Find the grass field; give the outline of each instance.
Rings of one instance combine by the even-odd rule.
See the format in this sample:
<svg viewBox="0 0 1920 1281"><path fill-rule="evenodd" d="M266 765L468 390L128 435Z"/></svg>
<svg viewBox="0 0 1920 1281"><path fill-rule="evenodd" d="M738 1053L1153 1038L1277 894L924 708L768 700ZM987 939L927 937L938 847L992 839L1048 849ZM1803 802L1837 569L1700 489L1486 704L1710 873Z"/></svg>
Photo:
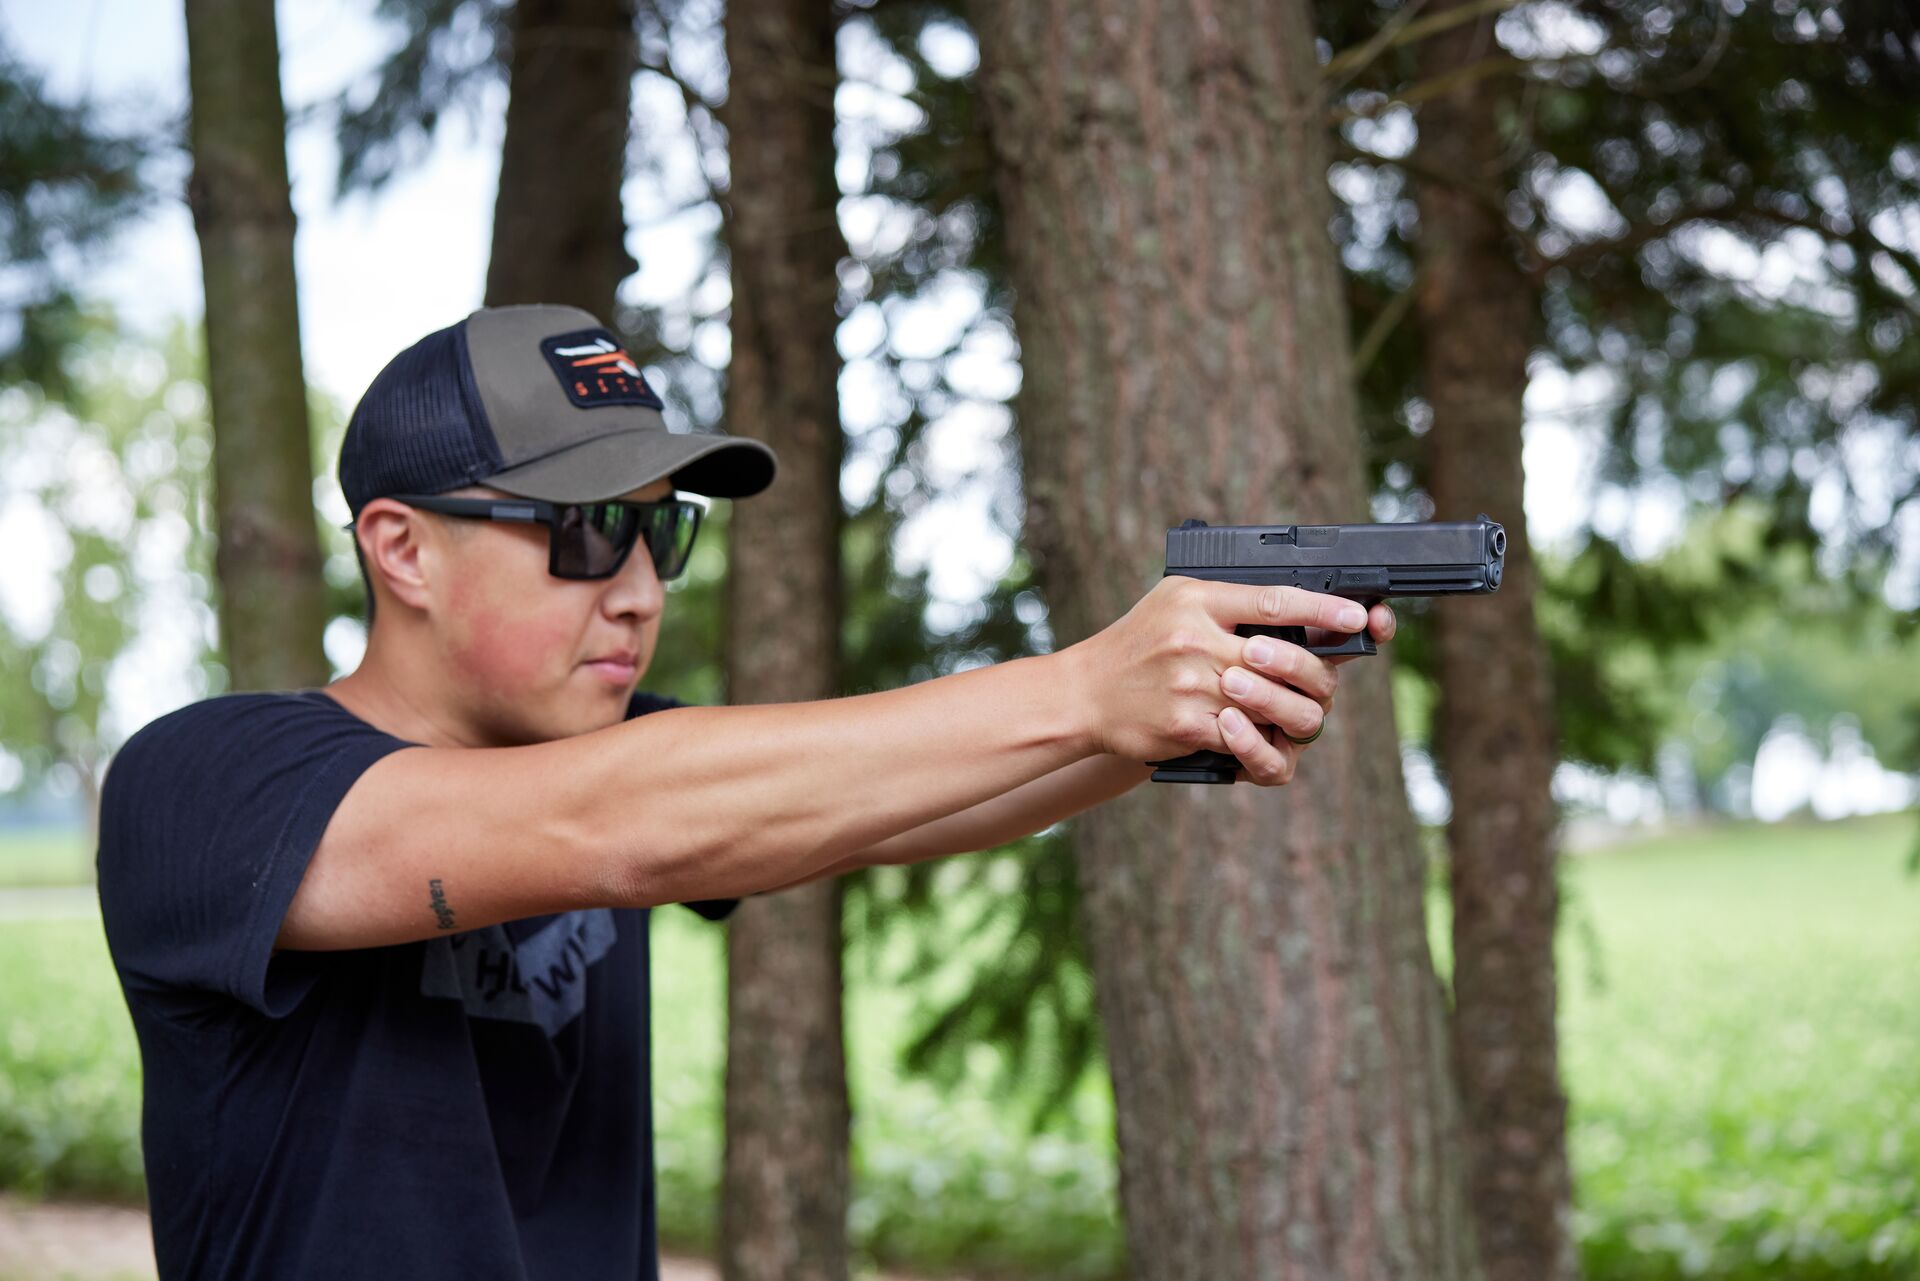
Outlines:
<svg viewBox="0 0 1920 1281"><path fill-rule="evenodd" d="M1920 881L1905 871L1914 819L1898 816L1831 826L1745 827L1707 839L1667 840L1578 861L1569 879L1572 923L1563 957L1563 1039L1583 1242L1591 1276L1652 1277L1920 1278Z"/></svg>
<svg viewBox="0 0 1920 1281"><path fill-rule="evenodd" d="M1568 862L1562 951L1564 1068L1570 1091L1582 1251L1594 1281L1773 1278L1780 1281L1920 1279L1920 881L1905 871L1911 815L1826 825L1740 826L1587 855ZM1110 1275L1119 1263L1108 1102L1101 1082L1088 1081L1067 1116L1036 1137L1022 1127L1027 1101L994 1096L989 1052L953 1091L900 1078L892 1056L914 996L879 981L858 961L850 967L849 1039L856 1113L856 1235L872 1257L934 1269L959 1263L1065 1277ZM0 922L0 1184L59 1194L138 1197L137 1058L95 921ZM721 932L676 910L656 919L656 1053L662 1223L675 1241L698 1245L711 1231L720 1139Z"/></svg>
<svg viewBox="0 0 1920 1281"><path fill-rule="evenodd" d="M0 828L0 887L21 888L86 884L94 880L93 854L84 837L66 827L23 827L19 828Z"/></svg>

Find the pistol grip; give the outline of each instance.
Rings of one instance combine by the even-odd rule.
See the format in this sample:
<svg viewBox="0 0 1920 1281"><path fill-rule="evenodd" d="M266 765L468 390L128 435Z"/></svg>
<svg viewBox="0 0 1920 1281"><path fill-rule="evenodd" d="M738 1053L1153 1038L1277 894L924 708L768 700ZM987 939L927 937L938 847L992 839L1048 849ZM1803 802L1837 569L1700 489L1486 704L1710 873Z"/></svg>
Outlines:
<svg viewBox="0 0 1920 1281"><path fill-rule="evenodd" d="M1155 768L1151 781L1206 784L1233 784L1236 780L1237 771L1241 768L1238 759L1231 754L1208 750L1203 750L1179 758L1150 762Z"/></svg>

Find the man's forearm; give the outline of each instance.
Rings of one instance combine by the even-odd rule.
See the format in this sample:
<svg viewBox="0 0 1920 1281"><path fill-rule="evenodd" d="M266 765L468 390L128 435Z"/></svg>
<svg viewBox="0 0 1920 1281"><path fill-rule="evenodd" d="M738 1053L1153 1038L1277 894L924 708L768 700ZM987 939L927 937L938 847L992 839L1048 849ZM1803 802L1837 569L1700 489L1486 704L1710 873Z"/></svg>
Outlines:
<svg viewBox="0 0 1920 1281"><path fill-rule="evenodd" d="M993 848L1042 830L1122 794L1148 780L1152 766L1102 754L1082 760L965 810L930 822L855 853L822 872L793 883L798 884L871 866L911 864L929 859Z"/></svg>
<svg viewBox="0 0 1920 1281"><path fill-rule="evenodd" d="M1094 754L1077 659L1067 652L981 668L883 693L809 703L678 709L642 717L596 734L591 766L560 797L569 843L613 853L614 898L637 905L735 896L801 881L904 833L1000 797Z"/></svg>
<svg viewBox="0 0 1920 1281"><path fill-rule="evenodd" d="M927 823L857 853L855 866L905 864L943 856L989 849L1035 833L1126 792L1148 780L1152 767L1106 754L1083 759L958 813Z"/></svg>

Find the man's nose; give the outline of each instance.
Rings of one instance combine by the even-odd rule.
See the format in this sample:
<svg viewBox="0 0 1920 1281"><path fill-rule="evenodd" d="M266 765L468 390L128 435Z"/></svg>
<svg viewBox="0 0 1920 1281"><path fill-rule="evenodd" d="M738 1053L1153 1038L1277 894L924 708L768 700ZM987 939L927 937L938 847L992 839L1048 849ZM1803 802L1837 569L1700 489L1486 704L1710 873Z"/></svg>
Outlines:
<svg viewBox="0 0 1920 1281"><path fill-rule="evenodd" d="M602 609L614 617L629 615L648 621L663 610L665 590L655 570L651 556L643 540L630 554L627 561L609 581L602 598Z"/></svg>

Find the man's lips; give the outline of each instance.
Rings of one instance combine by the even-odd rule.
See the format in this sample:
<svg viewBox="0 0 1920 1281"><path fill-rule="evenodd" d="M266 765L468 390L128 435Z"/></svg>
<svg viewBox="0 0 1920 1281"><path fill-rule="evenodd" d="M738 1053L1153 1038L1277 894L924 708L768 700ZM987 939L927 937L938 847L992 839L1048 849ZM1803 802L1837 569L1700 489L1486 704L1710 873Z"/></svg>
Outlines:
<svg viewBox="0 0 1920 1281"><path fill-rule="evenodd" d="M629 683L636 675L638 658L637 653L616 653L587 661L585 665L599 674L611 680Z"/></svg>

